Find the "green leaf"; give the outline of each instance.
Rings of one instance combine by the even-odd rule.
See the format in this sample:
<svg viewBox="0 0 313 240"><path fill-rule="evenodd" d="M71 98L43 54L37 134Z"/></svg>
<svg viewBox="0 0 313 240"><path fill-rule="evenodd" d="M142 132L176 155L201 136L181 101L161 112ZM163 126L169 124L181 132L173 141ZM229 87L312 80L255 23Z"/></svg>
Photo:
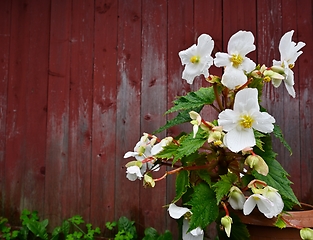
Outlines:
<svg viewBox="0 0 313 240"><path fill-rule="evenodd" d="M190 226L189 230L195 229L195 228L199 227L203 229L204 229L211 223L215 221L218 216L219 208L216 201L216 197L214 192L210 187L209 185L203 182L198 185L194 187L194 192L191 199L187 204L191 206L191 211L192 213L190 222Z"/></svg>
<svg viewBox="0 0 313 240"><path fill-rule="evenodd" d="M281 229L286 228L286 224L284 220L282 219L280 215L279 214L279 218L278 216L276 223L275 221L275 226Z"/></svg>
<svg viewBox="0 0 313 240"><path fill-rule="evenodd" d="M292 150L290 146L286 141L284 138L282 131L278 125L274 124L274 128L273 132L274 136L278 138L280 141L286 148L290 153L291 156L292 154Z"/></svg>
<svg viewBox="0 0 313 240"><path fill-rule="evenodd" d="M271 137L267 136L264 140L264 152L256 148L255 153L259 155L264 159L267 164L269 168L269 172L267 176L263 176L255 171L256 170L252 171L253 176L258 179L264 181L270 186L278 190L283 199L285 203L285 207L289 210L292 206L296 204L300 205L300 204L291 187L292 182L288 178L288 174L283 168L279 162L275 159L276 153L272 151Z"/></svg>
<svg viewBox="0 0 313 240"><path fill-rule="evenodd" d="M201 108L205 105L214 103L215 97L213 86L211 87L205 88L201 88L197 91L193 92L189 92L187 95L179 97L179 98L174 101L174 106L165 113L170 113L172 112L186 110L190 111L192 109L197 108L195 107Z"/></svg>
<svg viewBox="0 0 313 240"><path fill-rule="evenodd" d="M161 127L152 134L155 134L161 132L171 127L188 122L192 121L191 120L189 113L190 111L194 111L199 112L202 110L203 106L202 107L194 108L187 110L179 112L176 117L172 119L167 121L165 125Z"/></svg>
<svg viewBox="0 0 313 240"><path fill-rule="evenodd" d="M186 193L189 186L189 172L185 170L181 170L177 175L176 180L176 195L173 201L173 203L177 202L182 196L182 195Z"/></svg>
<svg viewBox="0 0 313 240"><path fill-rule="evenodd" d="M197 170L196 172L199 177L203 180L210 185L211 185L211 177L208 171L204 169L199 169L201 170Z"/></svg>
<svg viewBox="0 0 313 240"><path fill-rule="evenodd" d="M42 239L48 239L48 234L46 228L48 224L48 219L46 219L41 222L35 221L37 220L30 220L26 225L29 230L36 236L41 238Z"/></svg>
<svg viewBox="0 0 313 240"><path fill-rule="evenodd" d="M155 229L151 227L147 228L146 228L144 232L145 236L144 236L143 240L158 240L156 239L160 236L159 235L156 229Z"/></svg>
<svg viewBox="0 0 313 240"><path fill-rule="evenodd" d="M227 173L226 175L222 175L219 177L221 177L220 181L219 181L213 185L213 188L216 193L217 204L219 204L223 197L228 194L229 191L233 184L233 183L237 181L237 177L236 175L231 173Z"/></svg>
<svg viewBox="0 0 313 240"><path fill-rule="evenodd" d="M198 151L198 149L202 147L205 142L206 142L208 137L207 135L208 134L203 131L203 134L201 134L200 128L199 131L195 137L194 139L193 137L193 133L191 133L185 137L181 138L181 141L174 158L173 160L173 164L177 161L185 156L188 156L197 151Z"/></svg>
<svg viewBox="0 0 313 240"><path fill-rule="evenodd" d="M114 221L112 222L106 222L105 225L107 228L107 229L111 230L118 224Z"/></svg>
<svg viewBox="0 0 313 240"><path fill-rule="evenodd" d="M136 227L134 225L135 222L130 220L127 218L123 216L124 217L120 217L117 224L118 228L118 231L122 231L123 229L126 233L130 233L133 237L133 239L137 239L137 234Z"/></svg>
<svg viewBox="0 0 313 240"><path fill-rule="evenodd" d="M82 223L84 223L84 221L82 217L83 216L76 215L68 219L68 221L74 224L78 225Z"/></svg>
<svg viewBox="0 0 313 240"><path fill-rule="evenodd" d="M174 157L176 153L179 146L176 144L172 143L164 147L162 151L155 156L155 157L165 159L170 159Z"/></svg>
<svg viewBox="0 0 313 240"><path fill-rule="evenodd" d="M172 240L172 233L169 231L167 230L163 233L165 234L160 235L157 240Z"/></svg>

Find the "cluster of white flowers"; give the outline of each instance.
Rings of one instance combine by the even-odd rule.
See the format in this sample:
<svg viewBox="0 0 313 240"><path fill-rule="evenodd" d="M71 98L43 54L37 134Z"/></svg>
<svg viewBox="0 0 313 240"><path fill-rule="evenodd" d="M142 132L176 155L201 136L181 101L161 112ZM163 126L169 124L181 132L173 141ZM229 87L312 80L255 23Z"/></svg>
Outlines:
<svg viewBox="0 0 313 240"><path fill-rule="evenodd" d="M245 55L255 50L253 33L246 31L238 31L228 41L227 53L217 52L214 59L211 55L214 47L214 42L208 34L202 34L198 39L198 44L178 53L185 68L182 76L189 84L193 83L195 77L203 74L205 78L209 79L209 69L213 64L217 67L223 67L224 71L219 83L234 94L234 101L230 108L221 108L217 121L217 125L203 120L199 113L193 111L189 112L193 129L193 138L196 138L200 128L208 133L208 138L207 142L215 147L226 148L231 152L236 153L242 151L243 155L247 152L251 153L243 163L266 177L269 171L267 164L261 157L253 153L252 148L256 145L255 130L265 134L273 132L275 120L268 112L260 111L258 89L249 87L249 76L256 78L261 78L265 81L271 81L274 87L279 87L283 81L289 94L295 97L293 68L297 59L302 53L301 48L306 44L302 42L296 43L291 40L294 31L289 31L281 38L279 46L280 60L273 60L273 66L269 67L263 66L256 67L255 63ZM253 180L248 186L252 193L249 197L245 197L241 190L236 186L231 187L227 197L232 208L236 210L243 210L244 215L249 215L256 206L267 218L274 218L283 211L284 204L281 196L276 189L259 180ZM154 136L145 133L135 147L133 152L127 152L123 158L133 157L137 160L126 164L126 177L132 181L144 177L144 184L154 187L155 181L148 172L159 170L159 165L155 156L174 141L172 137L167 137L161 140ZM179 207L172 203L168 208L170 216L176 219L183 217L183 239L203 239L203 230L199 227L190 231L189 222L192 213L189 208ZM230 237L232 221L226 210L226 216L220 219L228 237Z"/></svg>
<svg viewBox="0 0 313 240"><path fill-rule="evenodd" d="M155 165L156 158L153 156L162 151L164 147L170 143L174 139L171 137L167 137L156 143L159 139L155 136L144 133L139 142L135 145L133 153L132 151L125 153L124 158L135 157L136 161L127 162L126 166L127 170L126 171L126 176L130 181L134 181L138 179L140 180L148 170L155 171L159 171L159 165ZM149 184L154 186L154 182L152 178L149 177L149 175L145 175L145 184Z"/></svg>

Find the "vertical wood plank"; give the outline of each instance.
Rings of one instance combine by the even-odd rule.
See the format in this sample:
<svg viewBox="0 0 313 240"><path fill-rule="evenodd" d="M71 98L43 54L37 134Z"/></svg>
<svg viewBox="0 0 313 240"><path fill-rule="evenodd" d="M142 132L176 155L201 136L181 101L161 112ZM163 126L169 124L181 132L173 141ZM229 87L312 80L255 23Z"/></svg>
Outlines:
<svg viewBox="0 0 313 240"><path fill-rule="evenodd" d="M31 0L28 4L30 18L29 35L28 58L23 60L27 63L27 73L23 76L27 82L26 90L26 115L24 119L25 137L25 153L23 157L23 165L27 172L23 172L23 208L37 210L42 217L44 209L44 191L45 175L44 171L45 167L46 145L46 128L47 106L47 94L48 78L47 74L48 70L49 53L50 9L50 1L41 1Z"/></svg>
<svg viewBox="0 0 313 240"><path fill-rule="evenodd" d="M223 9L222 1L216 1L212 2L204 1L200 1L195 4L194 15L195 20L194 21L194 26L195 32L197 37L204 33L209 34L212 38L214 42L214 48L211 55L214 59L216 52L223 52L223 13L222 9ZM215 119L217 119L218 113L217 111L210 107L205 107L201 113L201 116L207 121L212 121ZM216 75L221 76L223 69L215 67L213 63L209 70L209 75ZM202 77L201 79L195 87L195 91L201 87L205 87L212 86Z"/></svg>
<svg viewBox="0 0 313 240"><path fill-rule="evenodd" d="M22 208L35 209L43 213L44 176L42 172L44 165L45 153L46 105L48 54L48 48L49 40L48 36L49 28L49 2L42 2L38 4L33 1L12 1L11 41L10 46L10 60L9 75L10 81L8 93L7 138L5 176L6 174L6 200L5 207L10 216L16 217Z"/></svg>
<svg viewBox="0 0 313 240"><path fill-rule="evenodd" d="M141 188L141 181L131 182L126 178L126 168L124 167L127 162L133 160L122 158L127 151L133 151L135 145L139 140L141 136L140 122L141 116L140 117L141 71L141 0L131 1L126 1L120 0L118 3L118 43L117 84L117 88L116 139L116 168L115 191L115 218L117 219L122 216L126 216L137 221L140 219L139 212L141 207L139 204L139 188Z"/></svg>
<svg viewBox="0 0 313 240"><path fill-rule="evenodd" d="M223 52L227 52L227 45L230 37L235 33L240 30L251 31L256 37L256 0L247 1L243 0L231 1L233 0L223 0ZM256 59L256 53L255 51L248 54L248 57L255 61Z"/></svg>
<svg viewBox="0 0 313 240"><path fill-rule="evenodd" d="M148 0L142 0L142 7L143 14L142 23L142 73L141 80L142 84L141 105L141 131L151 133L166 123L164 115L167 105L167 31L167 0L157 0L152 2ZM140 209L142 216L139 223L145 227L152 226L160 231L165 230L166 224L166 218L167 210L161 207L166 203L166 181L159 181L154 188L140 188ZM165 169L162 167L160 174L164 174ZM161 138L165 137L164 133L157 136Z"/></svg>
<svg viewBox="0 0 313 240"><path fill-rule="evenodd" d="M286 149L283 149L279 156L279 160L290 175L290 179L295 184L292 186L295 193L300 199L301 195L301 184L300 157L300 148L301 150L300 142L300 132L298 127L300 119L299 118L300 113L299 110L299 92L300 88L299 82L298 66L297 62L294 68L293 67L295 84L294 86L296 93L296 98L292 98L288 93L284 85L280 86L283 90L283 97L282 101L284 110L280 120L281 123L283 123L282 128L286 141L289 143L292 149L292 157ZM297 15L298 2L291 0L286 1L282 1L282 32L281 36L292 29L296 30L292 38L293 41L298 42L297 34L297 21L298 13Z"/></svg>
<svg viewBox="0 0 313 240"><path fill-rule="evenodd" d="M51 2L51 15L50 38L49 73L48 102L47 128L46 155L45 213L45 217L49 219L49 226L52 228L60 224L61 221L66 218L66 196L67 189L65 186L68 171L67 164L69 160L69 105L70 83L70 56L71 50L70 46L72 41L71 34L72 18L72 5L71 1L56 0Z"/></svg>
<svg viewBox="0 0 313 240"><path fill-rule="evenodd" d="M167 29L168 29L167 44L167 108L172 108L175 97L185 95L191 88L189 84L184 80L182 78L183 67L178 54L180 50L185 50L194 43L195 36L194 31L193 13L194 9L194 4L192 0L188 1L172 0L168 2L168 12ZM169 204L175 197L175 176L171 175L166 178L167 183L166 190L166 204ZM167 217L167 228L170 229L173 235L173 239L178 239L178 225L176 220L171 218L168 213L164 213ZM167 130L168 136L177 136L182 131L186 131L191 129L189 124L182 124L182 125L173 127ZM164 116L167 120L172 119L178 114L174 113Z"/></svg>
<svg viewBox="0 0 313 240"><path fill-rule="evenodd" d="M7 122L6 133L7 137L6 146L6 159L8 159L5 164L5 197L4 201L5 215L16 223L19 217L19 213L22 207L22 191L23 187L22 170L23 166L21 161L25 153L25 146L22 138L25 136L24 122L26 114L25 107L26 92L22 89L26 89L27 83L25 76L27 73L27 63L24 59L28 59L29 34L28 30L29 30L30 21L28 15L27 2L22 2L12 1L10 52L9 69L9 75L7 115Z"/></svg>
<svg viewBox="0 0 313 240"><path fill-rule="evenodd" d="M71 41L70 78L69 113L69 160L67 164L68 169L67 176L67 180L64 184L66 189L66 202L65 209L68 216L74 215L78 213L87 221L89 221L90 215L90 191L91 157L92 125L92 110L93 88L93 69L94 17L94 1L76 0L72 2L72 10L75 14L72 15Z"/></svg>
<svg viewBox="0 0 313 240"><path fill-rule="evenodd" d="M313 50L312 40L313 36L313 24L312 13L313 5L311 0L302 0L297 2L297 26L294 37L295 41L302 41L306 43L306 45L303 49L303 53L296 62L297 69L296 70L296 83L299 87L298 91L299 107L299 118L300 116L299 126L289 126L298 129L300 135L299 140L300 144L300 155L299 159L294 159L297 164L301 166L300 172L301 182L301 193L300 200L308 203L313 204L313 196L312 192L313 186L313 175L312 171L313 167L313 152L312 148L313 136L313 124L312 120L313 116L313 109L312 92L313 88L312 79L312 75L313 63L311 57Z"/></svg>
<svg viewBox="0 0 313 240"><path fill-rule="evenodd" d="M258 11L257 18L258 29L257 36L257 42L258 62L262 64L263 63L267 66L272 66L273 59L279 60L280 56L278 48L281 36L282 36L282 1L269 0L265 2L258 1L257 6ZM275 118L276 122L283 130L284 124L283 112L284 110L283 98L285 89L284 90L284 86L280 86L280 88L273 87L272 83L265 84L262 99L262 106ZM278 154L277 159L280 163L282 158L282 154L284 151L284 147L279 140L273 137L273 150ZM277 11L272 11L273 7Z"/></svg>
<svg viewBox="0 0 313 240"><path fill-rule="evenodd" d="M116 99L117 61L117 7L117 1L111 0L100 0L95 2L95 37L94 78L93 120L92 164L91 185L91 219L95 225L103 227L106 221L114 221L115 169L115 157L116 141L121 138L116 138L116 109L117 103ZM124 173L118 177L124 179Z"/></svg>
<svg viewBox="0 0 313 240"><path fill-rule="evenodd" d="M5 167L6 141L6 122L7 100L8 81L9 59L10 33L11 6L11 1L7 0L8 1L0 1L0 47L0 108L0 177L0 214L4 216L4 209L5 185L5 178L4 180L5 172Z"/></svg>

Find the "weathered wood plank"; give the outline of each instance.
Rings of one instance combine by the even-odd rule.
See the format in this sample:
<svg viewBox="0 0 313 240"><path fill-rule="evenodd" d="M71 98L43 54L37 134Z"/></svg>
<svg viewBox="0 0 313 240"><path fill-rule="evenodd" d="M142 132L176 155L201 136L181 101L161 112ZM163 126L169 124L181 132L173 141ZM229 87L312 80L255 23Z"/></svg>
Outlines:
<svg viewBox="0 0 313 240"><path fill-rule="evenodd" d="M297 196L301 199L301 171L299 162L297 162L300 157L300 148L301 150L300 141L300 132L298 127L300 122L299 101L299 92L300 88L299 81L300 83L298 64L293 68L294 73L294 77L295 83L294 87L296 92L296 98L294 99L289 95L284 85L282 84L281 88L283 88L283 98L281 99L283 103L283 114L280 119L280 122L283 123L282 128L285 138L292 148L292 157L290 154L285 148L279 154L279 160L290 175L290 180L294 183L293 188ZM289 0L287 1L282 1L282 32L281 36L287 32L293 29L297 29L297 20L298 14L303 14L294 10L298 8L298 2ZM295 31L292 40L298 43L299 39L297 37L297 31Z"/></svg>
<svg viewBox="0 0 313 240"><path fill-rule="evenodd" d="M194 13L194 5L193 1L185 1L175 0L173 1L168 1L168 18L167 23L168 27L167 42L167 99L167 109L171 108L174 104L172 103L176 96L184 95L190 90L190 86L186 81L182 79L182 74L183 68L178 54L180 50L184 50L193 44L195 36L193 27ZM175 176L171 175L167 177L166 196L166 204L169 204L175 197ZM173 239L178 239L178 225L176 221L169 216L169 214L165 213L167 217L167 228L171 230L173 234ZM170 136L177 136L182 131L190 130L189 124L181 124L183 125L173 127L167 130L167 134ZM175 113L165 116L168 120L173 118L178 114Z"/></svg>
<svg viewBox="0 0 313 240"><path fill-rule="evenodd" d="M104 226L105 222L114 220L115 192L115 177L123 178L125 174L115 176L116 169L115 154L116 145L122 137L116 137L116 131L117 127L116 122L117 95L116 91L117 77L117 12L118 8L117 1L111 0L100 0L95 2L95 31L94 50L95 54L94 61L94 84L93 89L94 93L93 106L92 162L91 185L91 219L96 226Z"/></svg>
<svg viewBox="0 0 313 240"><path fill-rule="evenodd" d="M49 24L49 3L45 2L37 4L33 1L12 1L12 9L10 55L8 102L6 158L7 159L5 167L6 185L5 209L9 216L15 216L14 219L18 219L18 216L23 208L33 209L35 206L38 211L43 212L44 177L40 170L44 167L45 150L46 108L46 101L48 54L48 48L49 40L48 36ZM40 35L41 39L37 39Z"/></svg>
<svg viewBox="0 0 313 240"><path fill-rule="evenodd" d="M26 91L25 107L26 113L23 120L23 125L25 129L25 137L24 141L25 147L25 152L23 158L23 167L28 170L22 174L23 178L23 209L37 210L42 217L44 209L44 191L45 177L43 169L45 168L46 132L47 98L48 75L47 77L49 57L49 37L50 15L50 1L42 1L30 0L26 6L29 10L30 25L28 27L29 34L28 57L26 61L26 66L27 72L22 77L27 83L23 91Z"/></svg>
<svg viewBox="0 0 313 240"><path fill-rule="evenodd" d="M72 3L72 11L76 14L72 14L71 39L70 80L69 109L69 160L67 163L67 180L64 184L66 201L64 208L66 215L71 216L79 213L88 223L90 216L90 194L91 160L92 120L93 78L93 63L94 23L94 1L77 0Z"/></svg>
<svg viewBox="0 0 313 240"><path fill-rule="evenodd" d="M116 122L116 159L115 198L115 217L116 219L122 216L126 216L134 220L140 220L139 189L142 187L140 182L130 182L126 177L126 168L124 167L127 162L133 160L122 158L127 151L133 151L135 145L139 140L141 136L140 121L141 120L140 109L141 99L140 101L141 77L141 18L142 14L141 9L141 0L131 1L124 1L122 0L118 2L118 34L118 49L117 53L118 59L117 68L117 118L112 120Z"/></svg>
<svg viewBox="0 0 313 240"><path fill-rule="evenodd" d="M166 123L164 115L167 107L167 19L167 1L163 0L157 0L152 2L148 0L142 0L142 12L144 13L142 17L142 57L141 66L142 70L141 83L141 128L142 132L151 133ZM140 213L142 216L139 223L145 227L152 226L160 231L164 231L166 226L166 209L161 207L166 203L166 181L159 181L154 188L140 188ZM155 176L160 176L164 174L165 170L163 167ZM166 134L157 134L161 140Z"/></svg>
<svg viewBox="0 0 313 240"><path fill-rule="evenodd" d="M8 1L1 1L0 4L0 47L0 108L0 177L0 214L4 216L4 207L5 187L5 177L6 147L6 127L7 97L9 74L8 76L9 68L9 57L10 35L10 30L11 8L11 1L7 0Z"/></svg>
<svg viewBox="0 0 313 240"><path fill-rule="evenodd" d="M296 10L297 12L297 25L295 31L295 41L302 41L306 43L306 45L303 49L303 54L301 55L296 63L297 68L296 71L296 83L299 87L298 93L299 105L299 126L291 126L299 131L300 139L299 137L300 147L300 154L298 159L293 159L296 163L301 166L300 173L301 181L299 186L301 187L301 195L300 200L308 203L313 204L313 196L312 192L313 186L313 176L312 172L313 168L313 152L312 148L313 136L313 124L312 120L313 116L313 109L312 92L313 88L312 79L312 57L313 47L312 43L313 33L312 29L313 23L312 15L313 3L309 0L301 0L297 2Z"/></svg>
<svg viewBox="0 0 313 240"><path fill-rule="evenodd" d="M51 2L51 15L50 38L49 73L48 101L46 157L46 174L45 211L45 217L49 218L49 226L52 228L60 224L63 219L67 217L64 208L66 209L66 191L65 184L67 181L67 173L68 171L67 164L69 160L69 106L70 84L70 62L71 44L72 40L71 35L72 17L72 5L71 1L58 0Z"/></svg>

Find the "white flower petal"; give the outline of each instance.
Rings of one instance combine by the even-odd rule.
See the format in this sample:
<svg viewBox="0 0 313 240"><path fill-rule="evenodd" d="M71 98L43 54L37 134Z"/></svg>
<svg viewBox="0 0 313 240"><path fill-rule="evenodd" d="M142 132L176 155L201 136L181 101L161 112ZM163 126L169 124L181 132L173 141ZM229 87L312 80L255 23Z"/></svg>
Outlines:
<svg viewBox="0 0 313 240"><path fill-rule="evenodd" d="M219 126L223 126L223 130L227 132L232 130L232 129L236 128L237 122L237 118L239 117L238 113L230 109L225 109L225 110L221 112L218 116L218 124Z"/></svg>
<svg viewBox="0 0 313 240"><path fill-rule="evenodd" d="M248 73L254 70L256 66L256 65L252 60L247 57L245 57L240 67L238 68L244 70Z"/></svg>
<svg viewBox="0 0 313 240"><path fill-rule="evenodd" d="M141 179L143 176L141 172L141 169L137 166L131 166L127 168L126 173L127 173L126 177L131 181L135 181L137 179Z"/></svg>
<svg viewBox="0 0 313 240"><path fill-rule="evenodd" d="M244 215L248 215L252 212L256 205L256 202L254 198L250 196L245 202L243 207L243 211Z"/></svg>
<svg viewBox="0 0 313 240"><path fill-rule="evenodd" d="M229 54L220 52L217 52L215 55L214 63L216 67L229 66L231 66L231 64L230 60L229 60L231 56Z"/></svg>
<svg viewBox="0 0 313 240"><path fill-rule="evenodd" d="M248 129L240 130L240 131L236 128L232 130L225 134L224 139L224 145L228 147L227 148L233 152L238 152L242 150L247 147L251 147L255 146L256 143L253 131L253 129Z"/></svg>
<svg viewBox="0 0 313 240"><path fill-rule="evenodd" d="M182 234L182 239L185 240L203 240L204 234L204 233L200 228L200 232L197 227L196 229L195 229L190 232L189 231L188 233L189 228L189 224L188 220L184 219L183 221ZM200 234L198 235L194 235L191 233L192 231L195 234Z"/></svg>
<svg viewBox="0 0 313 240"><path fill-rule="evenodd" d="M182 216L188 212L189 212L191 211L187 208L182 207L178 207L178 206L172 203L173 204L170 204L168 209L169 213L169 214L172 218L177 219L181 218Z"/></svg>
<svg viewBox="0 0 313 240"><path fill-rule="evenodd" d="M242 70L230 66L225 68L225 71L222 77L221 83L225 86L230 89L235 89L235 87L240 86L246 83L247 81L247 77Z"/></svg>
<svg viewBox="0 0 313 240"><path fill-rule="evenodd" d="M214 47L214 42L211 36L207 34L201 34L198 38L198 45L197 49L198 53L201 53L201 55L208 56L210 56Z"/></svg>
<svg viewBox="0 0 313 240"><path fill-rule="evenodd" d="M125 152L124 158L126 158L133 157L137 155L138 154L134 152L130 152L130 151L126 153Z"/></svg>
<svg viewBox="0 0 313 240"><path fill-rule="evenodd" d="M269 114L266 112L260 112L256 114L255 113L255 118L258 120L254 122L252 127L255 129L264 133L270 133L273 131L274 127L273 123L275 123L275 119Z"/></svg>
<svg viewBox="0 0 313 240"><path fill-rule="evenodd" d="M252 33L253 32L243 31L238 31L238 32L231 36L231 37L228 43L228 53L233 54L239 54L244 56L252 51L254 51L256 48L254 44L254 37Z"/></svg>

